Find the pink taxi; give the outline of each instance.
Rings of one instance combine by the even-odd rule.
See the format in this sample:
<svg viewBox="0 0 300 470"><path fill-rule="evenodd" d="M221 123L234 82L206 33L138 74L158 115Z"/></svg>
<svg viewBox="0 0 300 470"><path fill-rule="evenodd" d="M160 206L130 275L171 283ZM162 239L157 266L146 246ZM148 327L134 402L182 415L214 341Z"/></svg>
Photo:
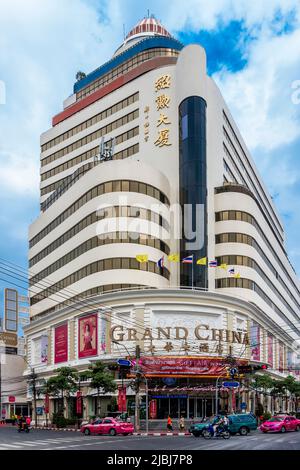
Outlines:
<svg viewBox="0 0 300 470"><path fill-rule="evenodd" d="M279 432L284 433L288 431L300 431L300 420L293 416L285 415L277 415L262 423L259 429L264 433L271 432Z"/></svg>
<svg viewBox="0 0 300 470"><path fill-rule="evenodd" d="M124 422L114 418L108 417L101 419L97 419L90 424L87 424L81 427L80 431L86 435L95 434L108 434L114 436L117 434L122 434L124 435L133 434L134 430L134 427L132 423Z"/></svg>

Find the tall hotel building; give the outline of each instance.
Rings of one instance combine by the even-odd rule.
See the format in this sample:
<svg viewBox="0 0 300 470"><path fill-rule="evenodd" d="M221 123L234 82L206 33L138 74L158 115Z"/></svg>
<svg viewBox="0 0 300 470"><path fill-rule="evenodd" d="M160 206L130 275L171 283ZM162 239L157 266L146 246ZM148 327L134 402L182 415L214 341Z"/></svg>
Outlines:
<svg viewBox="0 0 300 470"><path fill-rule="evenodd" d="M142 20L129 34L110 60L75 83L73 94L64 101L63 111L53 117L52 127L41 135L41 154L40 215L29 229L29 251L31 322L26 329L28 361L41 379L47 379L61 366L72 366L83 372L97 358L111 364L118 357L135 357L136 345L140 346L142 371L148 379L152 418L211 415L215 410L214 396L217 376L226 376L223 359L232 355L239 364L268 364L267 373L276 379L292 373L298 379L296 368L299 357L300 293L298 280L285 251L282 222L225 102L217 86L207 74L205 50L199 45L182 46L154 17ZM239 409L243 401L252 412L257 405L257 396L246 380L233 396L225 387L221 387L219 403L221 409ZM85 382L83 418L95 415L95 392ZM270 410L293 409L293 402L269 396L265 405ZM102 410L110 409L111 395L102 398ZM127 387L127 405L129 410L134 392ZM144 262L139 262L136 255L147 255ZM185 257L192 257L192 263L181 263ZM180 223L179 208L185 212Z"/></svg>

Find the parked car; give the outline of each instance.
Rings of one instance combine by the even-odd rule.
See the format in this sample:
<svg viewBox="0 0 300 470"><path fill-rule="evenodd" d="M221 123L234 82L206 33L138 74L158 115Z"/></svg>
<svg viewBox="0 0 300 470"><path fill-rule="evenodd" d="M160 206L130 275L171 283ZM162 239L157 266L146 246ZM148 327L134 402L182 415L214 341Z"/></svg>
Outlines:
<svg viewBox="0 0 300 470"><path fill-rule="evenodd" d="M101 419L97 419L90 424L87 424L81 427L80 431L86 435L95 434L108 434L114 436L117 434L122 434L124 435L133 434L134 430L134 427L132 423L122 421L111 417Z"/></svg>
<svg viewBox="0 0 300 470"><path fill-rule="evenodd" d="M234 435L238 433L243 436L247 435L251 430L257 430L257 420L255 416L251 413L243 413L241 414L235 414L227 415L229 422L229 430L230 434ZM204 421L191 425L189 430L196 438L202 435L205 428L210 424L214 425L219 418L215 416L208 421Z"/></svg>
<svg viewBox="0 0 300 470"><path fill-rule="evenodd" d="M258 426L257 421L257 419L255 415L251 413L242 413L240 414L233 414L228 416L229 420L229 430L232 435L234 435L238 432L241 436L245 436L252 430L256 430Z"/></svg>
<svg viewBox="0 0 300 470"><path fill-rule="evenodd" d="M268 420L262 423L259 429L264 433L271 432L279 432L284 433L288 431L300 431L300 420L293 416L285 415L276 415Z"/></svg>

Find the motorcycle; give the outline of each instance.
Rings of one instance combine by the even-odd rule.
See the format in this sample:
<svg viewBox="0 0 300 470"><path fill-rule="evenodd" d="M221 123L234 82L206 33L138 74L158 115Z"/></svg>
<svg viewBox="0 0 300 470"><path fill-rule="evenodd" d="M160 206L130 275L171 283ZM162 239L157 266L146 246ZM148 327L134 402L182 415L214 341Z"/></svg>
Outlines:
<svg viewBox="0 0 300 470"><path fill-rule="evenodd" d="M203 437L206 439L211 439L214 437L221 437L225 439L229 439L230 438L230 434L228 429L227 426L219 426L216 431L216 435L213 428L213 425L209 425L203 432Z"/></svg>
<svg viewBox="0 0 300 470"><path fill-rule="evenodd" d="M31 428L31 426L27 425L29 424L23 423L22 424L18 426L18 431L19 433L25 431L23 432L29 433Z"/></svg>

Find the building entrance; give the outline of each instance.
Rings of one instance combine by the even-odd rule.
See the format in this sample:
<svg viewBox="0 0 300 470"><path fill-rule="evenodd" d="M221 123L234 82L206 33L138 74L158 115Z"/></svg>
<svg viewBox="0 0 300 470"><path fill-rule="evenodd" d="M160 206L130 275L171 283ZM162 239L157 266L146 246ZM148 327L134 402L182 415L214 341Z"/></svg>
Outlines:
<svg viewBox="0 0 300 470"><path fill-rule="evenodd" d="M173 419L178 419L182 416L187 419L209 417L215 413L215 399L213 395L212 395L199 397L200 396L184 396L180 395L176 396L160 396L154 395L149 398L157 400L157 419L166 419L170 415Z"/></svg>

